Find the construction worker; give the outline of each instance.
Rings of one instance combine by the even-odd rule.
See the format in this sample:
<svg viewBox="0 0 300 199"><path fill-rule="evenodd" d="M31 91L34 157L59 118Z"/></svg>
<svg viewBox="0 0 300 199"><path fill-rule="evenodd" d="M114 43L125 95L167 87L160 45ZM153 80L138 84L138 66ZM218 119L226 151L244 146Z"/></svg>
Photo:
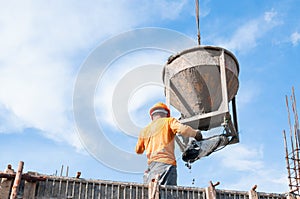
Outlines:
<svg viewBox="0 0 300 199"><path fill-rule="evenodd" d="M147 184L158 176L158 180L159 184L164 185L177 185L177 174L175 154L174 153L175 143L174 141L176 133L178 133L185 137L194 137L198 141L202 140L202 135L200 130L196 130L186 125L182 124L176 119L170 116L170 109L163 103L159 102L154 105L150 110L150 116L152 120L145 128L141 130L135 149L137 154L142 154L146 149L146 153L148 161L148 168L144 174L144 183Z"/></svg>

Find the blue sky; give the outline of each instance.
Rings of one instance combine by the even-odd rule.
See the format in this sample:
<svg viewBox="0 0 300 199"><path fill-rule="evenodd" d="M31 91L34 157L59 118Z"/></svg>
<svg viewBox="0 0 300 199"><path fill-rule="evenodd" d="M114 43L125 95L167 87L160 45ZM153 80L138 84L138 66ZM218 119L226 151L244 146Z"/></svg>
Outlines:
<svg viewBox="0 0 300 199"><path fill-rule="evenodd" d="M74 2L69 0L44 2L34 1L16 1L1 1L0 32L0 138L0 170L4 170L7 164L11 163L15 169L21 159L25 164L24 171L35 171L46 174L60 173L61 166L69 166L69 176L75 176L77 171L81 171L83 178L136 182L142 182L142 174L127 172L123 169L138 165L143 168L143 158L134 154L137 130L149 122L148 110L153 103L164 99L161 77L157 69L162 68L169 56L186 45L196 41L195 2L190 0L174 1L128 1L122 0L115 3L106 0ZM292 86L295 87L296 97L299 96L300 30L300 2L296 0L254 0L232 1L200 0L200 26L203 45L213 45L223 47L233 52L240 64L239 89L237 96L238 119L240 134L240 143L232 145L193 164L190 171L178 157L178 185L206 187L209 181L220 181L219 189L248 190L254 185L258 185L258 191L282 193L288 191L287 178L282 133L283 129L288 130L287 113L285 103L285 95L290 95ZM112 61L103 67L103 73L97 76L91 109L103 135L90 134L79 127L78 123L90 124L83 116L77 120L74 108L74 98L80 76L88 86L91 81L87 75L93 75L93 70L85 75L83 68L94 61L98 64ZM160 35L150 35L144 38L137 38L131 43L127 43L128 33L125 38L119 36L129 31L142 30L152 27L172 32L170 38ZM143 82L129 93L120 86L127 85L131 82ZM154 48L142 46L138 49L130 45L154 40ZM142 67L151 65L151 70L143 71L142 77L137 75ZM107 149L102 146L114 146L116 151ZM108 51L103 50L104 45L110 44ZM111 55L113 60L103 60ZM99 145L102 152L97 153ZM173 35L178 36L177 42ZM103 140L110 141L103 144ZM104 153L106 158L101 159Z"/></svg>

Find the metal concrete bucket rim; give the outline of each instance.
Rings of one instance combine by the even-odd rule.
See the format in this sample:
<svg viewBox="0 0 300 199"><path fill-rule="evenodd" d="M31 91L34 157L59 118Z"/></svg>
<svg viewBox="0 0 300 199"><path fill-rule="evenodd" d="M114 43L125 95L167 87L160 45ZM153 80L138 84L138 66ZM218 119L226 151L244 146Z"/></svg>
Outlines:
<svg viewBox="0 0 300 199"><path fill-rule="evenodd" d="M221 47L213 46L205 46L199 45L201 46L196 46L182 51L170 56L166 64L163 68L162 75L163 82L165 82L165 69L167 65L171 64L174 60L183 55L188 53L196 51L200 49L209 50L215 50L220 51L224 50L224 53L232 57L236 64L237 74L239 74L239 61L238 63L237 59L233 53L226 49Z"/></svg>

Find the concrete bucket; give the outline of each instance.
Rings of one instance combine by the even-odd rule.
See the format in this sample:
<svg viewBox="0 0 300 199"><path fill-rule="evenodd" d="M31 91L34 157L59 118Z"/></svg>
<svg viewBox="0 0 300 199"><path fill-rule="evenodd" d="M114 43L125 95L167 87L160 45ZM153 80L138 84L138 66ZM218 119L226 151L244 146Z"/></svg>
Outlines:
<svg viewBox="0 0 300 199"><path fill-rule="evenodd" d="M233 54L227 50L219 47L207 46L199 46L185 50L177 54L170 57L167 63L164 67L163 74L163 79L165 87L165 91L167 102L176 108L181 114L181 121L188 124L193 127L204 130L219 126L224 122L224 118L228 118L229 112L229 102L233 100L237 93L239 85L238 77L239 71L239 65L237 60Z"/></svg>

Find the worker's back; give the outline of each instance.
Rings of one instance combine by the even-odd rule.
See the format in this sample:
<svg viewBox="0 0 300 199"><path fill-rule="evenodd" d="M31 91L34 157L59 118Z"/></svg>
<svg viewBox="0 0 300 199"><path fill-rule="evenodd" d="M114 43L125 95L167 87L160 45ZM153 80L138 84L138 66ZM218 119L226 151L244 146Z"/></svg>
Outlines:
<svg viewBox="0 0 300 199"><path fill-rule="evenodd" d="M149 124L141 131L138 142L136 148L136 153L142 153L146 150L148 160L148 164L154 161L161 162L169 164L176 165L176 162L174 154L174 138L177 131L179 130L180 126L178 122L175 118L170 117L168 118L159 118L153 121Z"/></svg>

